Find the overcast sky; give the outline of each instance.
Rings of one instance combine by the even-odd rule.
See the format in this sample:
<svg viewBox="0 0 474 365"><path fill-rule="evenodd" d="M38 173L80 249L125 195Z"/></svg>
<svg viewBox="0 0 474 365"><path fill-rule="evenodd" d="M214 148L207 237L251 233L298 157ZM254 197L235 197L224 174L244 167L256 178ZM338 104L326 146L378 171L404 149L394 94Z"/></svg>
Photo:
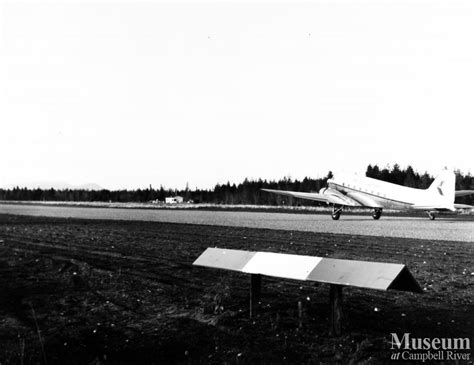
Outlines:
<svg viewBox="0 0 474 365"><path fill-rule="evenodd" d="M412 165L417 171L435 174L445 165L473 173L474 71L474 1L392 1L365 1L259 2L112 2L0 2L0 186L60 180L75 184L93 182L110 189L154 186L181 187L212 187L215 183L240 182L246 177L274 179L289 175L295 178L324 176L329 170L363 173L368 163Z"/></svg>

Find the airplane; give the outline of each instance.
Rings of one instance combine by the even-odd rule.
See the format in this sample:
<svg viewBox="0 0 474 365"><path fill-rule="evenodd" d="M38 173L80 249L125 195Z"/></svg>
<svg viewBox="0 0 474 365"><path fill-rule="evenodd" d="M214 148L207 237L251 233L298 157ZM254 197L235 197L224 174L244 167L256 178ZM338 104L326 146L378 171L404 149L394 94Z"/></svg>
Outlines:
<svg viewBox="0 0 474 365"><path fill-rule="evenodd" d="M327 187L321 189L318 193L289 191L269 189L260 189L267 192L303 199L318 201L332 204L333 208L331 216L333 220L338 220L344 207L362 207L374 209L372 216L376 221L381 217L383 209L392 209L414 211L426 211L430 219L434 221L436 212L449 211L453 212L459 209L465 209L474 208L474 206L454 203L456 197L474 194L474 190L463 190L455 191L455 173L445 168L427 189L417 189L399 185L371 178L354 175L342 175L334 176L327 181Z"/></svg>

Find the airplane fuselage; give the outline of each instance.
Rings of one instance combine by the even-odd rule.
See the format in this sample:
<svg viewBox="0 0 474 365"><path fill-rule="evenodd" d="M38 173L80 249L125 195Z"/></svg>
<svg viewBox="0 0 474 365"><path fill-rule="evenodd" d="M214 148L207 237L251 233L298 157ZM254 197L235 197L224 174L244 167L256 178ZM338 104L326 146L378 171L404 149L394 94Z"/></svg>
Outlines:
<svg viewBox="0 0 474 365"><path fill-rule="evenodd" d="M397 209L408 210L414 209L421 211L423 206L432 205L434 200L440 200L438 195L427 189L416 189L387 182L371 178L354 175L339 175L327 181L329 188L336 190L356 202L361 206L375 208Z"/></svg>
<svg viewBox="0 0 474 365"><path fill-rule="evenodd" d="M474 190L455 191L455 173L445 168L434 180L427 189L418 189L399 185L367 177L355 175L337 175L328 180L328 187L322 188L318 193L312 192L308 193L304 192L262 189L269 192L298 198L324 202L333 206L332 218L337 221L344 207L366 207L374 210L372 217L376 220L380 218L383 209L427 211L430 219L434 219L434 213L442 211L454 211L458 208L471 208L471 206L454 203L456 192L463 195L474 194Z"/></svg>

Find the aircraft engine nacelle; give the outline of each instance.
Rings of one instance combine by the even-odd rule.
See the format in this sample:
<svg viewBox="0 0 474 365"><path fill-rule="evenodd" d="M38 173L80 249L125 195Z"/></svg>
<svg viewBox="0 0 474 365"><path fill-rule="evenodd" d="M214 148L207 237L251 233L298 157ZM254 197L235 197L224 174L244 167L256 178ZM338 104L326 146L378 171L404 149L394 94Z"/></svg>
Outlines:
<svg viewBox="0 0 474 365"><path fill-rule="evenodd" d="M320 189L319 194L327 195L344 196L340 192L335 189L327 187Z"/></svg>
<svg viewBox="0 0 474 365"><path fill-rule="evenodd" d="M334 197L336 199L332 199L333 203L338 202L338 204L343 204L343 203L347 198L342 193L335 189L328 187L320 189L319 194L330 196ZM332 203L331 202L331 200L326 203L328 204Z"/></svg>
<svg viewBox="0 0 474 365"><path fill-rule="evenodd" d="M356 201L347 196L343 193L333 188L329 187L328 188L324 188L320 190L319 194L326 195L328 200L327 203L339 206L360 206L360 204Z"/></svg>

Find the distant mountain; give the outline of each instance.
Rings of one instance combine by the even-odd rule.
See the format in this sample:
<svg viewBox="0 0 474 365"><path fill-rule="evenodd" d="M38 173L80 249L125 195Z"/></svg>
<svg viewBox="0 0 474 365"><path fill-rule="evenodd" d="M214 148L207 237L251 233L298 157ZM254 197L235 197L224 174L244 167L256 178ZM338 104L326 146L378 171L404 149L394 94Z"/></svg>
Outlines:
<svg viewBox="0 0 474 365"><path fill-rule="evenodd" d="M56 190L63 190L67 189L76 190L103 190L104 188L94 183L89 183L78 185L73 185L65 182L57 181L38 181L36 182L25 183L15 184L10 184L4 187L6 189L12 189L16 187L34 189L38 188L44 190L50 189L52 188Z"/></svg>

